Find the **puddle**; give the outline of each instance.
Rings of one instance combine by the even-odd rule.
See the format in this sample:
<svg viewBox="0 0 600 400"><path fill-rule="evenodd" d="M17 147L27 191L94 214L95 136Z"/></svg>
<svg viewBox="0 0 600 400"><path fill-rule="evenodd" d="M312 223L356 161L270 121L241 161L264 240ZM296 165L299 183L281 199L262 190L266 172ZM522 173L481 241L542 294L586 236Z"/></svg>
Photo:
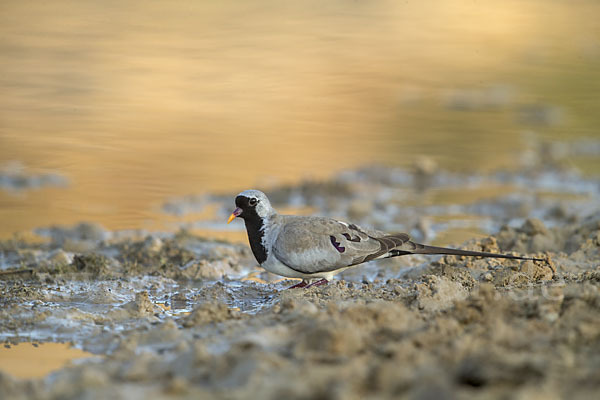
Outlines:
<svg viewBox="0 0 600 400"><path fill-rule="evenodd" d="M52 372L73 364L76 361L98 356L74 347L67 343L39 343L41 342L29 343L7 344L0 348L0 371L8 374L14 377L24 379L32 379L43 378Z"/></svg>

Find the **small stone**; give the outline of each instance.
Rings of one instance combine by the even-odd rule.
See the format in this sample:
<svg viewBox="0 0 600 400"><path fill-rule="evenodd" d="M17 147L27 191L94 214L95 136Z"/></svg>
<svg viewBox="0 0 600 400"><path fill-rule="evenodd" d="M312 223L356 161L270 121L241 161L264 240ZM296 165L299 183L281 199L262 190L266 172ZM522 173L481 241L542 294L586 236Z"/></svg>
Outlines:
<svg viewBox="0 0 600 400"><path fill-rule="evenodd" d="M528 218L524 223L520 230L528 235L533 236L537 234L546 235L549 233L547 229L541 220L534 218Z"/></svg>
<svg viewBox="0 0 600 400"><path fill-rule="evenodd" d="M536 272L536 268L535 264L531 261L526 261L521 265L520 272L531 278L533 278L534 277Z"/></svg>
<svg viewBox="0 0 600 400"><path fill-rule="evenodd" d="M54 264L62 265L66 265L70 264L73 260L73 256L67 253L61 249L59 249L52 252L49 258L49 261Z"/></svg>
<svg viewBox="0 0 600 400"><path fill-rule="evenodd" d="M494 237L490 236L481 240L482 251L487 252L498 252L499 248L498 246L497 239Z"/></svg>
<svg viewBox="0 0 600 400"><path fill-rule="evenodd" d="M182 377L173 377L167 384L165 390L168 393L172 395L178 395L185 394L188 390L188 382Z"/></svg>
<svg viewBox="0 0 600 400"><path fill-rule="evenodd" d="M399 296L405 293L405 289L400 285L396 285L394 288L394 294Z"/></svg>
<svg viewBox="0 0 600 400"><path fill-rule="evenodd" d="M147 236L145 240L144 241L144 246L146 250L153 252L159 252L163 246L163 242L160 238L151 236Z"/></svg>

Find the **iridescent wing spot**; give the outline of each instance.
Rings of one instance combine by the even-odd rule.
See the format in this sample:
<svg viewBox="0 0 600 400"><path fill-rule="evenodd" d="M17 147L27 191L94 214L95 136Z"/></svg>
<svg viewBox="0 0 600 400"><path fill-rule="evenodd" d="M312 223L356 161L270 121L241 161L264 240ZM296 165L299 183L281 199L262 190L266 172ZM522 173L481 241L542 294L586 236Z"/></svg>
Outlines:
<svg viewBox="0 0 600 400"><path fill-rule="evenodd" d="M337 251L341 253L345 252L345 247L341 246L341 243L335 240L337 239L332 235L331 234L330 239L332 244L336 249Z"/></svg>

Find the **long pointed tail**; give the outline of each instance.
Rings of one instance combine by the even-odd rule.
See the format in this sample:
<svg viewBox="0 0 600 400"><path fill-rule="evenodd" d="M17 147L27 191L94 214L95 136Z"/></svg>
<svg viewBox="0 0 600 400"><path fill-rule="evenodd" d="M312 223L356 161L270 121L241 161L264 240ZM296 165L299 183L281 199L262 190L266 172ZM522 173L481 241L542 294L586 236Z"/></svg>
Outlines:
<svg viewBox="0 0 600 400"><path fill-rule="evenodd" d="M498 258L511 259L528 260L546 262L547 260L538 258L514 256L512 255L483 252L471 251L447 248L441 247L431 246L415 243L416 247L417 248L409 252L403 252L404 254L408 253L417 254L430 254L447 255L472 256Z"/></svg>

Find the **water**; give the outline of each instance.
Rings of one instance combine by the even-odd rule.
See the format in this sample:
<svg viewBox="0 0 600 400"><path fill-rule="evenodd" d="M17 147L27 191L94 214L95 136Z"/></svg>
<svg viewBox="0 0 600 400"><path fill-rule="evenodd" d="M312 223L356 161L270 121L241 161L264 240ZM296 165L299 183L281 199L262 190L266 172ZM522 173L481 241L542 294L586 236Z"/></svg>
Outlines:
<svg viewBox="0 0 600 400"><path fill-rule="evenodd" d="M358 165L378 163L406 166L425 154L449 170L484 171L514 166L530 132L543 139L569 141L598 137L600 85L599 2L588 0L574 2L509 0L493 7L481 2L359 2L349 1L292 3L264 0L247 4L232 1L214 2L2 2L0 17L0 167L22 165L24 175L55 176L62 183L29 190L0 189L0 236L48 225L95 221L110 229L168 229L173 218L162 214L161 206L172 197L211 192L230 192L310 177L319 179ZM584 156L567 160L588 173L598 169L597 158Z"/></svg>
<svg viewBox="0 0 600 400"><path fill-rule="evenodd" d="M70 345L66 343L35 343L24 343L0 348L0 371L13 377L25 379L42 378L50 373L78 360L84 358L89 359L95 355L88 352L74 348Z"/></svg>

